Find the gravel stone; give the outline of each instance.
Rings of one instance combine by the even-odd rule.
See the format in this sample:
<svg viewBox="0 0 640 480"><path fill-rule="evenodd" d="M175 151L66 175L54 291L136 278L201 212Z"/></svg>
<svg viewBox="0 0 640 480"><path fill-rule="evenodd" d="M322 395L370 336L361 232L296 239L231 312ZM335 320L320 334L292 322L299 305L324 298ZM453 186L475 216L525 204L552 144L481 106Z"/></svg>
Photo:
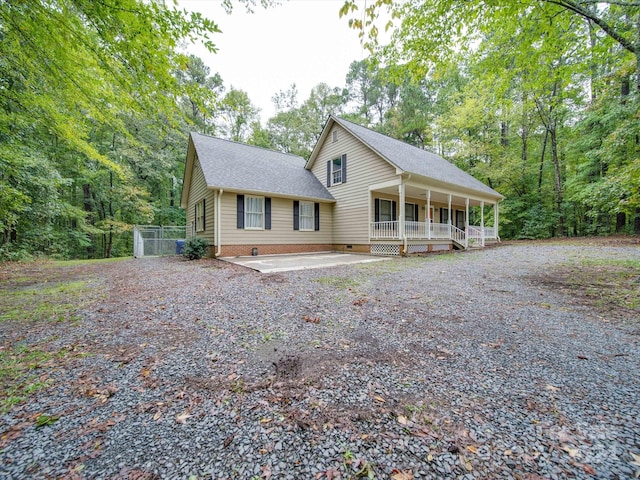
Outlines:
<svg viewBox="0 0 640 480"><path fill-rule="evenodd" d="M509 243L495 248L324 269L262 274L217 260L185 261L178 258L146 258L103 265L94 273L106 296L79 313L80 321L14 332L15 326L0 323L0 334L28 346L46 341L48 349L75 348L79 354L60 367L41 366L37 374L48 374L52 386L1 416L0 478L177 478L220 479L257 477L279 479L313 478L334 468L350 479L366 464L377 478L390 478L394 472L411 470L417 479L543 478L548 479L633 478L639 468L631 463L640 450L640 331L637 318L624 318L596 309L543 278L573 258L587 261L640 260L640 247L628 244L587 247L577 243ZM54 424L38 429L32 419L43 412L61 417Z"/></svg>

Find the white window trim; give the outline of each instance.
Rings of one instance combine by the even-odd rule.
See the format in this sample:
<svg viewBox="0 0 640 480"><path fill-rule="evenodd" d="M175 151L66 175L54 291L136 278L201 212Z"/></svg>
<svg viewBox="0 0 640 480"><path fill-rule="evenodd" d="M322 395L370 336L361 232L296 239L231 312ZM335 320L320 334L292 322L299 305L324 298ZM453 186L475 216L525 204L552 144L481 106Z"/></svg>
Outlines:
<svg viewBox="0 0 640 480"><path fill-rule="evenodd" d="M315 218L314 211L315 207L313 202L299 201L299 216L298 220L299 226L299 231L314 231L315 222ZM310 218L310 228L303 228L303 213L302 215L303 209L303 205L308 205L310 210L310 216L304 216L304 218Z"/></svg>
<svg viewBox="0 0 640 480"><path fill-rule="evenodd" d="M332 186L335 185L339 185L343 183L342 178L342 157L334 158L331 162L331 182ZM335 174L339 172L340 174L340 181L338 182L335 181ZM337 161L341 162L339 163L339 168L335 168L335 163L333 163Z"/></svg>
<svg viewBox="0 0 640 480"><path fill-rule="evenodd" d="M195 204L195 232L200 232L204 231L205 219L204 203L204 199L202 199Z"/></svg>
<svg viewBox="0 0 640 480"><path fill-rule="evenodd" d="M265 196L259 196L245 195L244 216L244 230L264 230L265 220ZM249 212L248 206L249 204L249 199L259 199L261 204L261 226L257 227L249 227L248 215L252 213L256 214L259 212Z"/></svg>

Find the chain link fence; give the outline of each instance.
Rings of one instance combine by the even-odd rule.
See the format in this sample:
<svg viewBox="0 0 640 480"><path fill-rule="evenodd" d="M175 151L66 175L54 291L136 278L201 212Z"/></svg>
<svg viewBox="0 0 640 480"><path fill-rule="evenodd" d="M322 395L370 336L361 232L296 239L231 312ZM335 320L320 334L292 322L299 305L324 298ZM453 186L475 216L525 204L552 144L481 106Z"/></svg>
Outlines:
<svg viewBox="0 0 640 480"><path fill-rule="evenodd" d="M180 254L183 246L186 235L186 226L164 226L136 225L134 228L134 242L133 247L134 253L134 257L139 258L146 256L164 256Z"/></svg>

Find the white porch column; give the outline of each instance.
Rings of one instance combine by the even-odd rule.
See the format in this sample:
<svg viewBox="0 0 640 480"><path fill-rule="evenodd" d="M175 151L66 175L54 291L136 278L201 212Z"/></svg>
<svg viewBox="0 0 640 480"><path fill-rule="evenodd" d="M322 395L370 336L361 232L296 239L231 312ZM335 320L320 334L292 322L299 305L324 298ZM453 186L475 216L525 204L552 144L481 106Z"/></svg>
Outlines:
<svg viewBox="0 0 640 480"><path fill-rule="evenodd" d="M499 240L499 232L498 228L499 224L499 204L497 201L494 205L494 225L496 240Z"/></svg>
<svg viewBox="0 0 640 480"><path fill-rule="evenodd" d="M367 215L368 223L367 221L368 229L368 234L369 242L370 242L373 235L372 236L373 232L372 222L375 220L372 220L372 193L370 189L368 192L368 217Z"/></svg>
<svg viewBox="0 0 640 480"><path fill-rule="evenodd" d="M485 240L484 221L484 201L481 201L481 226L480 224L481 230L481 244L484 248L485 244Z"/></svg>
<svg viewBox="0 0 640 480"><path fill-rule="evenodd" d="M448 196L448 217L449 231L449 235L450 239L452 235L452 213L451 209L452 205L452 196L450 193Z"/></svg>
<svg viewBox="0 0 640 480"><path fill-rule="evenodd" d="M399 218L398 227L398 233L401 239L404 241L405 251L406 253L406 239L404 234L405 228L405 190L404 179L398 186L399 201L399 205L398 220Z"/></svg>
<svg viewBox="0 0 640 480"><path fill-rule="evenodd" d="M468 247L469 229L469 197L465 198L465 247Z"/></svg>
<svg viewBox="0 0 640 480"><path fill-rule="evenodd" d="M431 239L431 223L433 219L431 217L431 191L429 188L427 191L427 202L425 219L428 239Z"/></svg>

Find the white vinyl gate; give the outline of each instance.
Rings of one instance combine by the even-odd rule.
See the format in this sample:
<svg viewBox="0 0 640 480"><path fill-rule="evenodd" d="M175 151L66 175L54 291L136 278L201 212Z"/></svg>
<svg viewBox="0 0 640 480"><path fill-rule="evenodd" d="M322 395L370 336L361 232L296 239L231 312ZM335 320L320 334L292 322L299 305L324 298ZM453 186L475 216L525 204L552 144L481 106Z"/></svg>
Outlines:
<svg viewBox="0 0 640 480"><path fill-rule="evenodd" d="M146 256L159 256L176 255L177 240L184 240L186 236L186 226L162 226L136 225L134 228L134 257L139 258Z"/></svg>

